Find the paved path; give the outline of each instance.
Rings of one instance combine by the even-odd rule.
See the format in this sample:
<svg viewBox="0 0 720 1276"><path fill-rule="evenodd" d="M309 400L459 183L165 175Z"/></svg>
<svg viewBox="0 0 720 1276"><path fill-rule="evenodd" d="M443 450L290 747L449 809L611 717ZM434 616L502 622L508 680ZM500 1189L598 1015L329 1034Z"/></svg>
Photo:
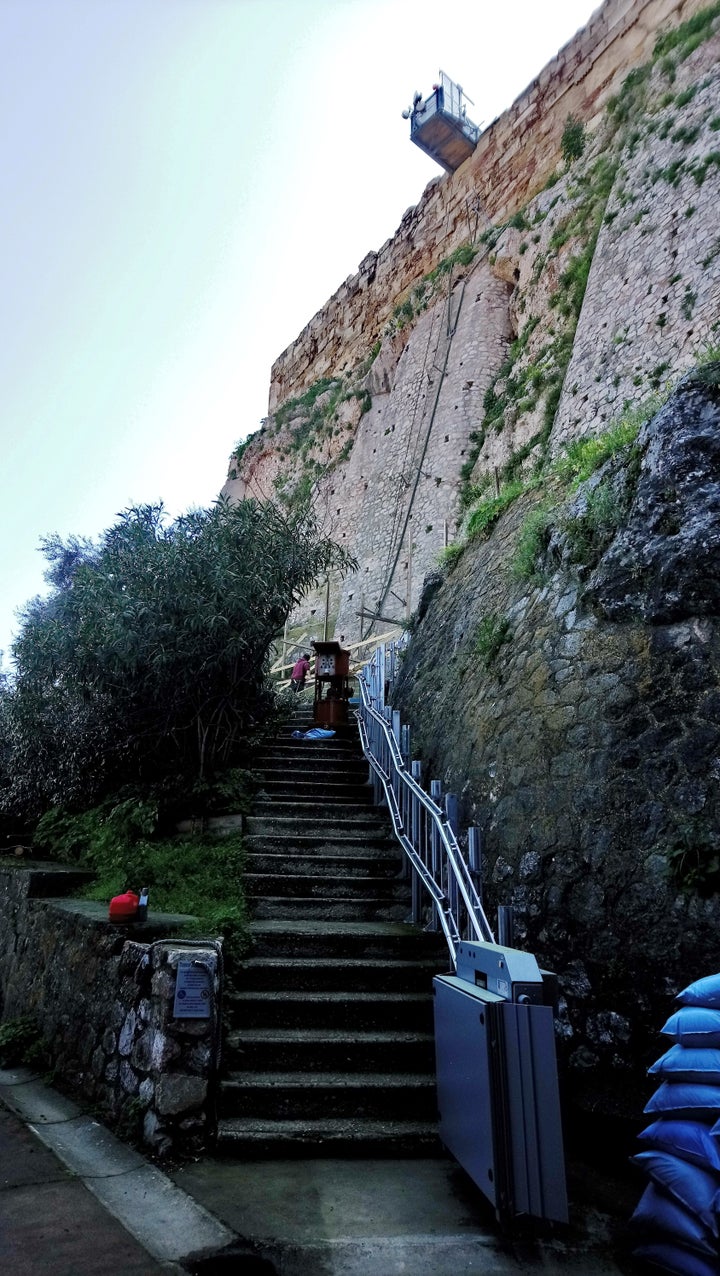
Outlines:
<svg viewBox="0 0 720 1276"><path fill-rule="evenodd" d="M0 1070L0 1271L5 1276L157 1276L161 1273L180 1273L191 1256L220 1251L236 1240L234 1234L136 1152L126 1146L72 1101L58 1094L27 1070Z"/></svg>
<svg viewBox="0 0 720 1276"><path fill-rule="evenodd" d="M158 1276L171 1273L198 1276L621 1276L635 1269L615 1264L611 1218L598 1208L576 1211L569 1230L538 1243L503 1243L485 1199L451 1159L233 1161L206 1157L166 1174L111 1135L106 1128L25 1069L0 1071L0 1272L5 1276Z"/></svg>

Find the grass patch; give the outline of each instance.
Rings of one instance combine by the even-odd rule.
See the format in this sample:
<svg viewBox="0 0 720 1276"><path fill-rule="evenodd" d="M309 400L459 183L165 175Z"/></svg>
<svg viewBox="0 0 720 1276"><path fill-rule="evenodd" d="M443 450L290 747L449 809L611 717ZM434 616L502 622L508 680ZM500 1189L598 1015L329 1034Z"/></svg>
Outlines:
<svg viewBox="0 0 720 1276"><path fill-rule="evenodd" d="M465 546L462 542L453 542L441 550L438 556L438 564L440 568L451 570L456 566L463 554Z"/></svg>
<svg viewBox="0 0 720 1276"><path fill-rule="evenodd" d="M38 825L33 844L51 857L94 870L97 879L85 891L86 898L104 902L127 889L149 888L149 910L184 913L197 917L199 926L192 928L208 934L224 933L227 948L238 955L247 942L247 922L243 883L245 857L240 835L217 839L200 832L185 837L158 834L158 803L152 800L112 799L77 815L55 808L43 816ZM229 778L220 806L238 808L236 782Z"/></svg>
<svg viewBox="0 0 720 1276"><path fill-rule="evenodd" d="M625 521L626 505L610 479L601 482L587 494L584 508L582 512L564 519L562 525L570 553L570 561L587 567L596 564Z"/></svg>
<svg viewBox="0 0 720 1276"><path fill-rule="evenodd" d="M500 516L524 490L524 485L521 481L517 480L503 486L497 495L481 499L469 512L466 525L468 540L474 540L486 535Z"/></svg>
<svg viewBox="0 0 720 1276"><path fill-rule="evenodd" d="M656 41L653 56L654 61L664 58L670 54L674 54L678 60L683 60L713 33L712 29L715 19L720 17L720 3L716 3L701 10L679 26L659 36Z"/></svg>
<svg viewBox="0 0 720 1276"><path fill-rule="evenodd" d="M509 641L511 636L511 627L508 619L495 613L490 613L480 621L475 637L474 646L474 652L482 661L486 669L491 668L503 645Z"/></svg>
<svg viewBox="0 0 720 1276"><path fill-rule="evenodd" d="M521 528L511 566L511 576L517 580L540 582L545 577L540 564L548 546L550 535L556 517L555 508L548 504L543 504L528 515Z"/></svg>

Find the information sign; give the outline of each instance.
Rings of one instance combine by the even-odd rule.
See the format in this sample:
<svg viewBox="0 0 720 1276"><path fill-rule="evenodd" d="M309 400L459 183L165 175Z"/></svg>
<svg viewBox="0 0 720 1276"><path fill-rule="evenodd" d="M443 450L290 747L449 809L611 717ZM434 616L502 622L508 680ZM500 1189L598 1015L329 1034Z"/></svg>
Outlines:
<svg viewBox="0 0 720 1276"><path fill-rule="evenodd" d="M173 1013L175 1018L209 1018L211 1014L212 1000L212 973L205 965L188 961L180 961L177 967L177 978Z"/></svg>

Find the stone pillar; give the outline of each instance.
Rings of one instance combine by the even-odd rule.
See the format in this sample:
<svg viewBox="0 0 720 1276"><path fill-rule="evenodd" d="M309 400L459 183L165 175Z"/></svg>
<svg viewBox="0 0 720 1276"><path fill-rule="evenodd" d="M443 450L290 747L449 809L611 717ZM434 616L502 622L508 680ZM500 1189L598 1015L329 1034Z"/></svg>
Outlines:
<svg viewBox="0 0 720 1276"><path fill-rule="evenodd" d="M128 974L132 966L139 993L135 1003L127 1010L118 1036L119 1082L131 1102L135 1100L142 1117L142 1141L160 1157L174 1150L200 1150L215 1136L215 1088L219 1048L221 976L221 949L210 941L159 940L147 945L127 942L122 955L122 965ZM176 997L180 980L180 998Z"/></svg>

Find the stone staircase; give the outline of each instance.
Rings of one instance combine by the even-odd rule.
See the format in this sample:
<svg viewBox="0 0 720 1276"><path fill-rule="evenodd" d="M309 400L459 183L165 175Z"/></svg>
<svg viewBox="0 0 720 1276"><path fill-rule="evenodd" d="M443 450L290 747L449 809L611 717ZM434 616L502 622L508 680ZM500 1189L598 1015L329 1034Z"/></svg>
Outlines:
<svg viewBox="0 0 720 1276"><path fill-rule="evenodd" d="M437 936L424 934L406 923L410 905L409 881L402 877L402 858L385 813L373 808L367 768L355 732L314 743L292 740L291 731L312 725L308 703L256 760L263 783L247 825L248 866L245 880L252 911L252 952L243 965L241 988L225 1000L230 1027L225 1044L225 1075L220 1094L219 1149L229 1155L412 1155L437 1151L431 975L447 968L447 955Z"/></svg>

